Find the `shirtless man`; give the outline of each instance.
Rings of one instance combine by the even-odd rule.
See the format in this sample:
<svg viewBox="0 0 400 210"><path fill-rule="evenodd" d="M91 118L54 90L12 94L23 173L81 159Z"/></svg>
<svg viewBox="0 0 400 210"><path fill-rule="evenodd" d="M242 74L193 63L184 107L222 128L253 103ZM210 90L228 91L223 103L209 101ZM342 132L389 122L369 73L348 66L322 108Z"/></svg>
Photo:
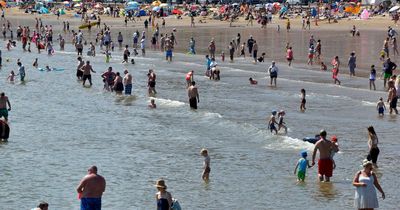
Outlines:
<svg viewBox="0 0 400 210"><path fill-rule="evenodd" d="M106 183L105 179L101 176L97 174L97 166L93 166L88 169L88 175L85 176L81 181L78 187L77 186L77 190L80 200L81 198L81 210L93 210L91 209L101 210L101 198L104 191L105 191Z"/></svg>
<svg viewBox="0 0 400 210"><path fill-rule="evenodd" d="M89 80L90 86L92 86L91 73L91 72L96 73L93 69L91 65L90 66L90 61L86 61L86 64L83 66L82 66L80 70L83 72L83 79L82 77L83 82L83 86L85 86L86 79L87 80Z"/></svg>
<svg viewBox="0 0 400 210"><path fill-rule="evenodd" d="M152 69L150 69L147 75L148 77L148 93L150 96L153 95L157 94L156 89L155 91L156 79L156 75Z"/></svg>
<svg viewBox="0 0 400 210"><path fill-rule="evenodd" d="M125 76L124 75L123 81L125 88L125 95L131 95L132 87L132 81L133 77L132 76L128 71L129 70L125 70L124 72Z"/></svg>
<svg viewBox="0 0 400 210"><path fill-rule="evenodd" d="M333 162L331 156L331 152L333 151L337 152L337 149L334 144L330 141L325 138L327 134L325 130L321 130L320 135L321 139L320 140L316 142L313 153L312 158L312 165L313 167L315 165L315 161L317 150L319 150L318 171L318 176L320 181L330 182L330 177L332 177L333 167Z"/></svg>
<svg viewBox="0 0 400 210"><path fill-rule="evenodd" d="M11 109L11 105L7 96L6 97L4 92L1 92L0 95L0 118L3 117L4 117L4 118L7 123L8 119L8 111L12 110ZM8 108L7 110L7 106L8 104Z"/></svg>
<svg viewBox="0 0 400 210"><path fill-rule="evenodd" d="M388 91L388 95L387 102L390 104L389 109L389 114L393 114L392 113L394 109L395 114L398 114L397 105L397 97L396 90L394 85L394 81L389 81L388 84L389 89Z"/></svg>
<svg viewBox="0 0 400 210"><path fill-rule="evenodd" d="M192 80L191 85L188 89L188 94L190 107L193 109L197 109L197 103L199 103L199 96L197 87L194 85L196 84L194 80L193 82Z"/></svg>

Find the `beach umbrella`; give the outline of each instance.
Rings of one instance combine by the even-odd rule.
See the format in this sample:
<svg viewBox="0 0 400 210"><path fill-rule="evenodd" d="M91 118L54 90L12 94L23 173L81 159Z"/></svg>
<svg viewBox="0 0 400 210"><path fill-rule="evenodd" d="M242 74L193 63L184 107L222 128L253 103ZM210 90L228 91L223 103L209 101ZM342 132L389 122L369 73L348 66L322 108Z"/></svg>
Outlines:
<svg viewBox="0 0 400 210"><path fill-rule="evenodd" d="M367 20L369 18L369 14L368 10L364 9L360 16L362 20Z"/></svg>
<svg viewBox="0 0 400 210"><path fill-rule="evenodd" d="M0 3L1 7L5 8L7 4L6 3L5 1L0 1Z"/></svg>
<svg viewBox="0 0 400 210"><path fill-rule="evenodd" d="M152 11L156 11L156 12L160 10L160 7L156 6L152 8Z"/></svg>
<svg viewBox="0 0 400 210"><path fill-rule="evenodd" d="M154 3L153 1L151 5L154 6L158 6L162 3L159 1L154 1Z"/></svg>
<svg viewBox="0 0 400 210"><path fill-rule="evenodd" d="M80 2L79 4L75 4L74 7L81 7L81 6Z"/></svg>
<svg viewBox="0 0 400 210"><path fill-rule="evenodd" d="M183 13L181 10L177 9L173 9L172 12L172 14L178 15L182 15Z"/></svg>
<svg viewBox="0 0 400 210"><path fill-rule="evenodd" d="M139 3L135 1L130 1L132 2L128 2L127 5L129 7L139 7Z"/></svg>
<svg viewBox="0 0 400 210"><path fill-rule="evenodd" d="M390 12L394 12L400 9L400 6L396 6L392 7L389 11Z"/></svg>

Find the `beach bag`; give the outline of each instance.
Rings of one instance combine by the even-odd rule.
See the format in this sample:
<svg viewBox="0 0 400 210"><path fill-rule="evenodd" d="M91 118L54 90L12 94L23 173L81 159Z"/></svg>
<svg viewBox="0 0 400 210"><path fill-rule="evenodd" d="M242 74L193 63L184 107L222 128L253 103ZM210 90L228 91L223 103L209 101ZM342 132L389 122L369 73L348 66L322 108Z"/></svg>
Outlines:
<svg viewBox="0 0 400 210"><path fill-rule="evenodd" d="M177 199L174 198L172 204L171 209L174 210L181 210L181 207Z"/></svg>

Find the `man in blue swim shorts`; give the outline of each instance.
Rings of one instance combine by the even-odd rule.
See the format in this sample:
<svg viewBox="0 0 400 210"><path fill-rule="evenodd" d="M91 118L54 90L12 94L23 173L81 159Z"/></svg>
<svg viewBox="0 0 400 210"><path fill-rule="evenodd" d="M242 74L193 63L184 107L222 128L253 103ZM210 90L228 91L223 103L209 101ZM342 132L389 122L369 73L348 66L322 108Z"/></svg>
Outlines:
<svg viewBox="0 0 400 210"><path fill-rule="evenodd" d="M104 191L105 191L106 183L105 179L101 176L97 174L97 166L93 166L88 169L88 175L85 176L81 181L78 187L77 188L78 196L81 200L81 210L101 210L101 198Z"/></svg>

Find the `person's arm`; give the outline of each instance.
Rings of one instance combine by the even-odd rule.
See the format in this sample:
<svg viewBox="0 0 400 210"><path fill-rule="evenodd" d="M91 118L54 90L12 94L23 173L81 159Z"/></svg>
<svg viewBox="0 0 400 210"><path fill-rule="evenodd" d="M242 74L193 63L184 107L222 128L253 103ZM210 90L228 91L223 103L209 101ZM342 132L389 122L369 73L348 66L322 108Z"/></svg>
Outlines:
<svg viewBox="0 0 400 210"><path fill-rule="evenodd" d="M92 67L90 67L91 69L90 68L91 72L96 73L96 71L94 71Z"/></svg>
<svg viewBox="0 0 400 210"><path fill-rule="evenodd" d="M354 178L352 184L354 185L352 186L358 187L362 187L366 186L366 183L360 183L359 181L359 177L361 173L361 171L358 171Z"/></svg>
<svg viewBox="0 0 400 210"><path fill-rule="evenodd" d="M80 193L82 193L84 188L84 186L86 183L86 179L83 179L80 183L77 188L77 192Z"/></svg>
<svg viewBox="0 0 400 210"><path fill-rule="evenodd" d="M9 109L8 107L8 111L11 111L11 105L9 100L8 99L7 97L7 102Z"/></svg>
<svg viewBox="0 0 400 210"><path fill-rule="evenodd" d="M314 148L312 158L312 166L316 165L315 164L315 159L317 151L319 146L319 142L317 142Z"/></svg>
<svg viewBox="0 0 400 210"><path fill-rule="evenodd" d="M299 162L297 162L297 163L294 170L294 174L296 174L297 169L299 165Z"/></svg>
<svg viewBox="0 0 400 210"><path fill-rule="evenodd" d="M398 66L394 63L393 62L393 66L392 70L395 70L397 67Z"/></svg>
<svg viewBox="0 0 400 210"><path fill-rule="evenodd" d="M372 176L374 177L374 185L381 193L382 194L382 198L385 199L385 194L378 181L378 179L375 174L375 173L372 172Z"/></svg>

